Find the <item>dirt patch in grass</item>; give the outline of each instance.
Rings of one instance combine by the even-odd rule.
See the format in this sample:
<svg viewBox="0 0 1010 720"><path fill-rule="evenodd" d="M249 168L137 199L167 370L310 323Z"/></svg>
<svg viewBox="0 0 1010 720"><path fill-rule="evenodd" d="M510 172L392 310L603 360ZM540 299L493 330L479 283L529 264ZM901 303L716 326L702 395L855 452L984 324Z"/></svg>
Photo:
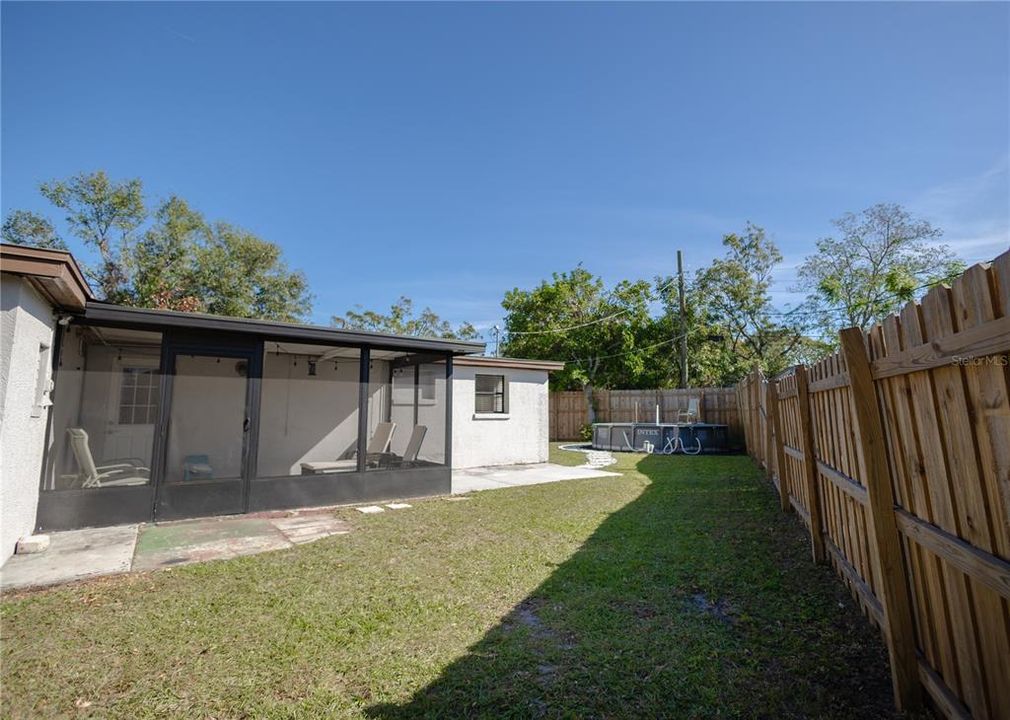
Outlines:
<svg viewBox="0 0 1010 720"><path fill-rule="evenodd" d="M709 598L703 593L694 593L690 599L691 605L698 610L719 620L725 623L731 624L735 624L736 620L730 603L724 599L717 599L713 600Z"/></svg>

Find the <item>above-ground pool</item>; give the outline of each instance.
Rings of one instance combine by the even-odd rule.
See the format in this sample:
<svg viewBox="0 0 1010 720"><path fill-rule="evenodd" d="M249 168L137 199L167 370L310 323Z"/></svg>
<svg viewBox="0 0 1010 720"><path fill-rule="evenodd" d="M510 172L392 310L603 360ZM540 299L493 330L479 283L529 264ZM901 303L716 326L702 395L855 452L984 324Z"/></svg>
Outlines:
<svg viewBox="0 0 1010 720"><path fill-rule="evenodd" d="M730 448L728 426L723 424L697 423L681 424L631 423L599 423L593 425L592 445L594 449L636 452L651 452L657 454L672 454L679 451L689 454L720 452L728 452Z"/></svg>

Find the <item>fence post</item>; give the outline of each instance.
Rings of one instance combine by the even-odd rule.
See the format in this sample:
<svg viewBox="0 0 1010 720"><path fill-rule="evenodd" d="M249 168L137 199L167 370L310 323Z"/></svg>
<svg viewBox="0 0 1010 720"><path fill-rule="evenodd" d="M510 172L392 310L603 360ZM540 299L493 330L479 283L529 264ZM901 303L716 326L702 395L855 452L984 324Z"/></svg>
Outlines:
<svg viewBox="0 0 1010 720"><path fill-rule="evenodd" d="M761 414L766 412L766 400L764 396L764 382L758 370L755 370L755 394L756 406L755 415L758 434L757 445L757 458L762 468L767 470L768 466L767 461L767 441L768 437L767 424L766 420L768 416Z"/></svg>
<svg viewBox="0 0 1010 720"><path fill-rule="evenodd" d="M869 541L877 546L881 575L880 601L883 606L895 702L899 711L914 710L922 705L922 690L918 677L915 635L908 584L906 578L899 535L895 517L893 488L887 460L883 426L863 333L858 327L841 330L840 336L842 351L848 370L853 412L852 419L854 436L862 450L868 499L867 510L871 520Z"/></svg>
<svg viewBox="0 0 1010 720"><path fill-rule="evenodd" d="M816 563L823 563L825 559L825 552L818 477L817 473L816 458L809 394L809 381L807 369L804 365L796 365L795 372L797 391L797 401L799 405L799 419L803 445L802 449L804 460L804 478L807 488L808 504L811 538L811 546L813 558Z"/></svg>
<svg viewBox="0 0 1010 720"><path fill-rule="evenodd" d="M751 399L750 380L748 375L744 386L741 390L741 395L746 398L745 403L741 406L746 414L742 414L745 429L745 442L748 455L753 456L753 443L752 428L753 422L751 404Z"/></svg>
<svg viewBox="0 0 1010 720"><path fill-rule="evenodd" d="M784 446L782 442L781 417L778 395L778 385L775 379L771 378L768 382L766 417L769 430L768 437L768 462L769 474L777 477L781 508L784 513L791 510L790 498L787 480L784 472L785 460ZM771 473L771 457L774 453L775 460L775 472Z"/></svg>
<svg viewBox="0 0 1010 720"><path fill-rule="evenodd" d="M770 458L772 427L770 413L770 389L766 380L763 376L759 375L759 395L760 409L763 414L760 418L762 430L762 448L761 452L763 465L767 473L771 476L771 462Z"/></svg>

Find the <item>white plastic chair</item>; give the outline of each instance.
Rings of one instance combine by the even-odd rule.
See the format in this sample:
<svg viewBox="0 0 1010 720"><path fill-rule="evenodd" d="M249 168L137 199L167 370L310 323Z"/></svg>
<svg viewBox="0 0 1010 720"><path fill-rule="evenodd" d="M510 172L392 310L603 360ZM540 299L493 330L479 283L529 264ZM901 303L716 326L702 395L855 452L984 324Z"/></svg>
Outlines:
<svg viewBox="0 0 1010 720"><path fill-rule="evenodd" d="M695 397L690 397L688 403L688 408L685 410L678 410L678 424L683 422L690 423L697 422L699 414L700 404L699 398Z"/></svg>
<svg viewBox="0 0 1010 720"><path fill-rule="evenodd" d="M150 469L142 465L143 461L135 459L112 460L100 466L96 465L90 450L88 433L82 428L67 428L72 450L80 470L83 488L93 488L141 485L148 484L150 477Z"/></svg>

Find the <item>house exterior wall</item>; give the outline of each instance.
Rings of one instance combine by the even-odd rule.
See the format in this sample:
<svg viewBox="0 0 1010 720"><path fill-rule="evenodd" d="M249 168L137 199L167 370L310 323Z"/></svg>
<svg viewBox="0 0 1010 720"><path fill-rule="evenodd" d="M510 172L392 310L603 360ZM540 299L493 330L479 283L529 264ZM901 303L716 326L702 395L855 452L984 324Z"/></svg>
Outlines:
<svg viewBox="0 0 1010 720"><path fill-rule="evenodd" d="M0 277L0 542L0 564L13 554L17 541L23 536L32 534L35 523L48 408L36 403L36 394L41 372L41 382L48 383L51 371L50 367L55 323L53 307L19 276L4 274Z"/></svg>
<svg viewBox="0 0 1010 720"><path fill-rule="evenodd" d="M338 363L319 363L316 376L308 377L306 362L293 369L293 357L266 352L262 388L257 472L260 477L299 475L301 462L330 461L338 459L357 440L359 362L357 358Z"/></svg>
<svg viewBox="0 0 1010 720"><path fill-rule="evenodd" d="M455 364L453 370L453 441L452 465L457 468L547 462L548 456L548 371L498 367L480 367ZM477 374L504 375L508 384L508 411L506 415L475 414L475 378Z"/></svg>

